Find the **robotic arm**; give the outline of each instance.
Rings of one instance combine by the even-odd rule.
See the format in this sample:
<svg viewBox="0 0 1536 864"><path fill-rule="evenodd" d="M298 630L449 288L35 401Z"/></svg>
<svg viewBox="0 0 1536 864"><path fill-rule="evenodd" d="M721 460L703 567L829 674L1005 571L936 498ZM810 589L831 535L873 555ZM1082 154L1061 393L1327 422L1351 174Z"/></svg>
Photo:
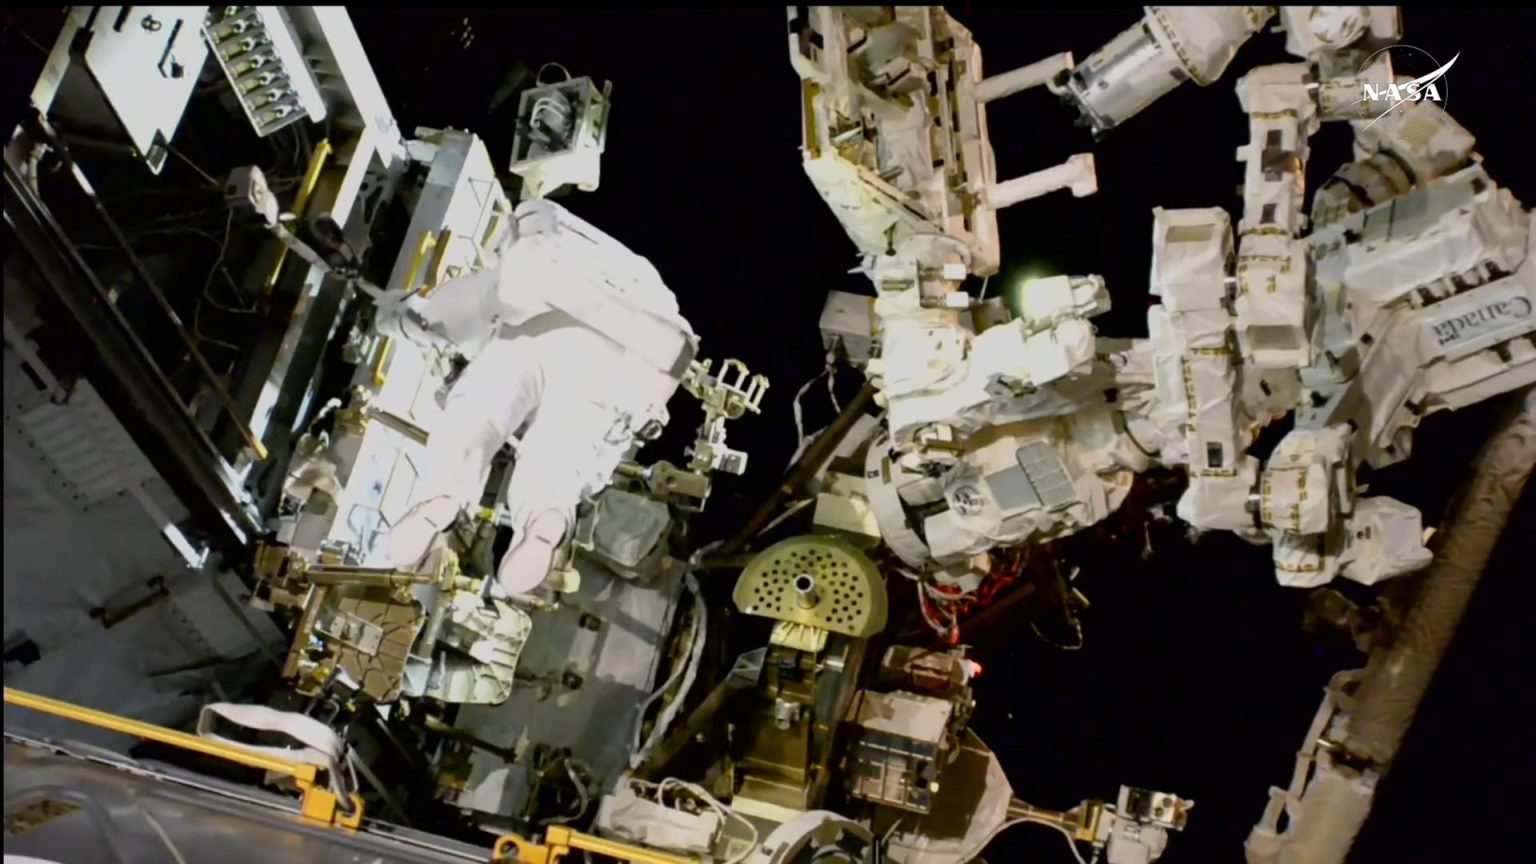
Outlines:
<svg viewBox="0 0 1536 864"><path fill-rule="evenodd" d="M1259 67L1238 82L1239 99L1250 119L1251 141L1237 153L1247 167L1237 249L1222 210L1156 211L1153 289L1164 301L1150 313L1158 407L1149 413L1161 431L1162 461L1188 466L1190 482L1178 515L1198 528L1228 530L1272 542L1277 577L1282 584L1310 588L1342 575L1368 584L1422 567L1429 561L1418 511L1390 498L1361 498L1353 480L1360 461L1381 466L1406 457L1411 427L1426 410L1463 405L1532 380L1521 335L1533 326L1512 311L1529 305L1531 285L1521 274L1529 241L1528 214L1471 163L1473 138L1430 100L1395 103L1376 96L1396 82L1386 53L1367 50L1397 33L1396 16L1381 9L1287 8L1282 12L1292 49L1310 62ZM1302 210L1307 140L1323 120L1352 123L1359 160L1342 170L1315 196L1312 227ZM1259 426L1295 409L1296 424L1263 467L1245 452ZM1472 361L1419 335L1439 325L1452 343L1462 326L1479 331L1475 345L1502 344L1482 361ZM1441 401L1426 392L1431 380L1446 380L1458 396Z"/></svg>
<svg viewBox="0 0 1536 864"><path fill-rule="evenodd" d="M862 475L838 474L817 499L817 523L886 544L919 583L925 620L938 632L953 633L936 601L973 594L990 574L989 550L1066 535L1104 518L1125 500L1133 475L1155 462L1186 466L1189 482L1177 514L1199 530L1226 530L1271 546L1279 583L1312 588L1340 576L1368 584L1418 569L1429 561L1420 513L1400 501L1364 495L1355 478L1362 461L1377 467L1407 458L1418 418L1536 383L1536 245L1527 211L1482 170L1469 134L1429 99L1411 99L1428 80L1395 76L1386 47L1401 35L1396 7L1148 7L1145 18L1075 68L1065 55L989 79L979 75L979 52L963 28L932 7L815 7L791 14L792 60L805 82L806 171L862 252L876 297L834 296L822 318L824 340L866 363L887 423L868 445ZM1097 138L1187 80L1209 86L1222 75L1240 46L1278 15L1297 63L1259 67L1236 83L1251 139L1236 153L1246 172L1241 215L1220 208L1155 210L1149 340L1099 339L1085 320L1108 305L1097 277L1043 279L1024 286L1016 318L960 293L961 278L995 272L999 260L994 209L1051 189L1091 192L1091 161L1079 159L1080 183L1065 182L1071 163L1003 184L993 179L982 103L1040 81L1077 106ZM921 86L903 89L896 82L921 73L949 105L917 147L942 144L959 110L960 147L928 161L895 159L897 139L924 124L896 122L926 108ZM1356 156L1314 194L1310 216L1303 208L1310 136L1325 122L1351 123ZM1119 847L1108 830L1110 860L1153 861L1164 836L1131 818ZM1262 426L1291 414L1295 425L1264 462L1248 452Z"/></svg>
<svg viewBox="0 0 1536 864"><path fill-rule="evenodd" d="M940 7L792 7L789 13L790 60L804 82L804 168L858 249L875 298L841 294L830 298L822 328L830 349L840 345L876 385L889 432L869 450L873 472L868 506L883 536L914 569L968 571L970 558L994 546L1067 531L1102 518L1116 501L1094 479L1101 470L1118 476L1116 466L1070 444L1069 426L1114 430L1109 412L1100 424L1065 417L1098 402L1109 378L1087 318L1108 309L1108 294L1098 276L1058 277L1027 286L1020 316L985 327L977 319L1003 309L997 300L981 309L960 286L967 277L995 274L1000 258L996 210L1066 188L1079 197L1097 190L1091 154L1080 154L1059 165L998 182L985 120L991 103L1047 82L1073 62L1067 53L995 75L983 75L981 52L968 31ZM986 428L1016 424L982 453L971 439ZM1016 455L1028 448L1036 478L1026 477Z"/></svg>
<svg viewBox="0 0 1536 864"><path fill-rule="evenodd" d="M1155 460L1188 467L1190 482L1177 513L1199 530L1229 530L1272 546L1281 583L1309 587L1342 575L1369 583L1414 569L1426 561L1420 515L1399 501L1362 498L1353 480L1360 461L1381 465L1406 457L1411 428L1427 410L1464 405L1530 380L1523 334L1528 214L1472 164L1472 137L1429 100L1399 104L1388 94L1411 83L1394 75L1386 47L1401 34L1396 7L1148 7L1145 19L1076 67L1067 54L988 78L970 35L939 8L812 7L791 13L792 61L806 83L806 170L863 254L876 297L834 296L823 319L823 337L866 365L886 412L887 434L870 449L868 504L881 535L913 569L973 585L979 555L994 547L1067 534L1105 517L1123 500L1129 477ZM1056 188L1092 191L1090 156L1004 183L995 182L984 128L987 102L1043 81L1078 107L1097 135L1126 120L1186 79L1208 86L1220 77L1241 45L1276 16L1300 62L1259 67L1236 83L1251 138L1236 154L1245 167L1242 214L1234 220L1223 209L1156 210L1151 339L1122 347L1095 336L1086 319L1108 307L1096 276L1031 283L1021 293L1019 317L999 323L958 289L960 279L996 269L995 208ZM1310 136L1330 120L1354 126L1357 158L1315 193L1311 226L1303 206ZM902 161L906 113L931 110L919 89L898 82L925 74L958 110L932 111L945 135L910 145L949 144L959 160ZM1297 426L1265 465L1246 453L1261 426L1294 412ZM1478 358L1441 349L1425 329L1454 343L1465 338ZM1411 197L1417 218L1389 202Z"/></svg>
<svg viewBox="0 0 1536 864"><path fill-rule="evenodd" d="M1056 77L1050 88L1080 111L1080 122L1100 138L1188 80L1207 87L1220 78L1240 47L1277 15L1275 6L1181 7L1148 6L1142 20L1090 55L1084 62ZM1290 53L1300 56L1315 56L1353 46L1386 44L1400 37L1400 24L1396 6L1372 7L1280 7L1278 11ZM1341 97L1359 91L1338 88Z"/></svg>

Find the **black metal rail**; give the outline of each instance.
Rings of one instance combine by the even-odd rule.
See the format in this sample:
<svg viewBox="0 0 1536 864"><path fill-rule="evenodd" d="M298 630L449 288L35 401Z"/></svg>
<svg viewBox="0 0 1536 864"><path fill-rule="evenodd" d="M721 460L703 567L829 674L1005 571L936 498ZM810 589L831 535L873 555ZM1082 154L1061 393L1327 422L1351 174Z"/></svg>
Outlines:
<svg viewBox="0 0 1536 864"><path fill-rule="evenodd" d="M177 397L171 385L121 315L64 232L9 159L4 165L5 185L4 218L20 249L26 253L49 288L94 350L91 379L135 441L202 526L214 544L233 561L244 559L247 545L260 531L259 518L247 505L226 463Z"/></svg>

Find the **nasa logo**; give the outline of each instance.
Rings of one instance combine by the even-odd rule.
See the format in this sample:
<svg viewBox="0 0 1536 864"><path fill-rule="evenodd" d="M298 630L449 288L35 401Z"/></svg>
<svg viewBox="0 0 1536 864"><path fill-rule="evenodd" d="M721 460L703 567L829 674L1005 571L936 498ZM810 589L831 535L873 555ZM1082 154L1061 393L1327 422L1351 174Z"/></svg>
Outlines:
<svg viewBox="0 0 1536 864"><path fill-rule="evenodd" d="M1479 308L1434 325L1433 330L1440 347L1468 340L1498 329L1504 324L1525 319L1531 315L1533 304L1528 297L1516 296L1493 301Z"/></svg>
<svg viewBox="0 0 1536 864"><path fill-rule="evenodd" d="M1378 50L1365 60L1360 69L1360 76L1362 80L1362 101L1372 106L1382 102L1382 108L1377 113L1374 108L1367 109L1366 116L1373 114L1365 129L1408 102L1433 101L1444 106L1448 93L1448 80L1444 77L1459 57L1459 53L1442 66L1425 50L1412 46L1400 44ZM1401 84L1392 79L1378 86L1367 80L1366 70L1377 56L1390 51L1416 52L1429 60L1434 67L1433 71ZM1393 68L1395 64L1388 63L1388 69Z"/></svg>

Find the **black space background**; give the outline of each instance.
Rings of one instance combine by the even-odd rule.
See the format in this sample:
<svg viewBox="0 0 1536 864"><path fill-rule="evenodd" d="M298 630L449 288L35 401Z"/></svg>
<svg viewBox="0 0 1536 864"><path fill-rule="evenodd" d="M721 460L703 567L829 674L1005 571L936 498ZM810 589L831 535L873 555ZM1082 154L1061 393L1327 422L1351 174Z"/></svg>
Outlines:
<svg viewBox="0 0 1536 864"><path fill-rule="evenodd" d="M487 10L443 7L352 12L401 126L457 126L482 135L499 165L510 150L510 128L486 112L497 86L516 61L535 69L550 61L614 85L612 118L600 189L563 202L656 263L702 339L705 357L738 357L773 380L763 415L733 424L730 441L752 453L746 477L722 479L699 529L706 538L727 531L773 486L794 445L790 397L821 363L817 321L826 290L869 291L864 278L844 275L856 262L851 245L800 170L798 82L789 66L783 7ZM1078 653L1052 652L1020 626L973 637L987 672L979 686L977 729L999 753L1018 795L1043 806L1066 807L1129 783L1174 791L1198 801L1189 830L1170 844L1166 864L1241 861L1241 843L1265 804L1268 785L1288 783L1294 757L1329 674L1354 660L1348 653L1310 643L1298 631L1305 595L1275 586L1264 550L1216 536L1192 548L1174 542L1148 564L1124 555L1125 566L1085 576L1087 647ZM1104 334L1144 335L1152 207L1240 206L1235 150L1247 136L1232 84L1253 65L1289 61L1279 34L1251 41L1220 83L1205 90L1186 84L1097 146L1048 92L1030 91L989 107L989 123L1001 179L1093 150L1102 191L1082 200L1060 192L1002 213L1005 264L989 290L1015 284L1027 272L1101 273L1109 280L1117 308L1097 322ZM1515 765L1530 758L1529 573L1507 556L1506 567L1491 573L1442 676L1353 859L1359 862L1518 861L1528 774ZM1449 80L1447 108L1476 134L1490 173L1525 202L1536 201L1531 145L1536 16L1524 10L1404 9L1406 40L1442 61L1461 52ZM1139 18L1138 8L1055 10L949 7L978 38L988 70L1003 71L1065 49L1082 58ZM1393 492L1436 518L1491 411L1426 423L1413 476L1381 478ZM1069 861L1055 832L1021 826L1002 836L986 854L993 864ZM1328 126L1314 140L1311 187L1349 157L1347 128ZM661 456L677 459L697 419L694 407L679 398ZM831 418L825 397L807 397L810 429ZM1529 548L1530 520L1516 536Z"/></svg>

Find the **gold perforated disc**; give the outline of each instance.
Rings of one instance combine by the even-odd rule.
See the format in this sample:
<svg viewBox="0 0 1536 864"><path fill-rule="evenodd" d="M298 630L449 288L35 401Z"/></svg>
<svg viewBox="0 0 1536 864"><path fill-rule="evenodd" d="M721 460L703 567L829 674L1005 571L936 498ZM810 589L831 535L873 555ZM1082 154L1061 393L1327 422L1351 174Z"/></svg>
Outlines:
<svg viewBox="0 0 1536 864"><path fill-rule="evenodd" d="M732 597L736 607L744 613L815 627L857 638L866 638L880 632L886 624L888 602L885 586L877 567L865 556L842 540L821 536L802 536L784 540L755 556L739 578Z"/></svg>

